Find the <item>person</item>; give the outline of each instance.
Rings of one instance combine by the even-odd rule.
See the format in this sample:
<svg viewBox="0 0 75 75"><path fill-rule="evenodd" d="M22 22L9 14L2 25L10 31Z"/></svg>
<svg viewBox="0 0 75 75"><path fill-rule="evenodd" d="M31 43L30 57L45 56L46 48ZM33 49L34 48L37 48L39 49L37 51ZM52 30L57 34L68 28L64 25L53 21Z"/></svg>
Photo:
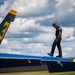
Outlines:
<svg viewBox="0 0 75 75"><path fill-rule="evenodd" d="M56 45L57 46L59 54L59 55L55 57L62 57L62 50L61 45L62 33L62 28L59 26L58 25L56 22L51 25L56 29L55 35L56 37L52 45L52 48L50 53L48 53L48 55L53 56L55 49Z"/></svg>

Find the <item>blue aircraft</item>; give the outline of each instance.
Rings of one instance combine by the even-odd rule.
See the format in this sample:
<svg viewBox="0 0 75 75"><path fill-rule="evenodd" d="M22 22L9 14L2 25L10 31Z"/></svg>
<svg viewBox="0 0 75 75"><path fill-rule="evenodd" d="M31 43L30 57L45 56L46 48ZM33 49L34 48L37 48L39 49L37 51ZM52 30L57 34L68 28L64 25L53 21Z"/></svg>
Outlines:
<svg viewBox="0 0 75 75"><path fill-rule="evenodd" d="M45 65L46 63L49 71L50 72L57 72L61 71L59 72L64 71L75 71L75 58L61 58L57 57L45 56L39 56L25 55L11 54L4 53L0 53L0 71L1 73L1 69L4 70L1 68L5 68L12 67L10 68L14 67L27 66L35 66L39 65L42 66L44 61ZM15 10L11 9L8 13L7 15L0 25L0 45L6 33L11 22L13 22L17 14L17 12Z"/></svg>

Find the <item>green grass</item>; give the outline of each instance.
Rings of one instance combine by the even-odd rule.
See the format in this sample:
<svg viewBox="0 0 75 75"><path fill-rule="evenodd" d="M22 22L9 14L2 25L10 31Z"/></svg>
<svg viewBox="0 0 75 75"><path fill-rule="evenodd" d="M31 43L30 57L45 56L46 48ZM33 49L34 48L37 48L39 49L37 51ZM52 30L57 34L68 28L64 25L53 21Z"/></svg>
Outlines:
<svg viewBox="0 0 75 75"><path fill-rule="evenodd" d="M40 71L36 72L22 72L10 73L0 73L0 75L75 75L75 71L73 72L62 72L54 73L50 73L47 71Z"/></svg>

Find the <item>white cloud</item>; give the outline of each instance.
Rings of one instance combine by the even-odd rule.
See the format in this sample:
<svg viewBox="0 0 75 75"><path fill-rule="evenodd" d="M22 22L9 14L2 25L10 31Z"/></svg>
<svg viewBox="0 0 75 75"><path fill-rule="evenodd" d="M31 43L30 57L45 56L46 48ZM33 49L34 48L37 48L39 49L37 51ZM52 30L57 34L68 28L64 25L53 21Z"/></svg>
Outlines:
<svg viewBox="0 0 75 75"><path fill-rule="evenodd" d="M7 45L8 44L8 40L6 39L3 40L1 45Z"/></svg>
<svg viewBox="0 0 75 75"><path fill-rule="evenodd" d="M53 41L54 35L53 34L49 34L45 33L47 34L41 34L33 38L32 40L36 42L42 42L46 43L52 41Z"/></svg>
<svg viewBox="0 0 75 75"><path fill-rule="evenodd" d="M30 42L32 40L29 38L23 38L23 41L26 42Z"/></svg>
<svg viewBox="0 0 75 75"><path fill-rule="evenodd" d="M73 36L73 32L74 28L72 27L63 27L62 32L63 30L62 35L64 40L64 38L68 38L72 36Z"/></svg>
<svg viewBox="0 0 75 75"><path fill-rule="evenodd" d="M1 9L0 14L3 14L4 15L8 10L12 8L13 9L14 9L18 12L18 16L28 16L26 17L35 15L36 17L36 15L39 16L40 14L40 16L44 14L46 14L53 11L48 10L50 6L52 8L53 8L51 3L54 3L52 1L46 0L12 0L14 1L10 0L6 0L5 2L4 0L4 4L0 6L0 11ZM2 12L5 11L4 13ZM46 11L48 12L45 12Z"/></svg>
<svg viewBox="0 0 75 75"><path fill-rule="evenodd" d="M49 28L45 29L45 27L40 25L40 23L35 23L40 20L45 20L45 19L54 17L54 15L48 15L46 16L35 18L36 17L32 18L16 18L14 22L12 23L11 23L9 31L11 33L18 33L20 31L27 30L31 28L35 28L34 29L38 28L40 30L44 29L45 30L49 30Z"/></svg>
<svg viewBox="0 0 75 75"><path fill-rule="evenodd" d="M55 0L57 1L56 8L55 16L56 14L54 22L55 21L57 21L61 24L59 25L66 26L70 26L70 27L75 25L74 19L75 19L74 17L75 13L74 14L75 10L75 5L74 4L75 0L67 0L69 1L65 0Z"/></svg>
<svg viewBox="0 0 75 75"><path fill-rule="evenodd" d="M75 37L71 36L71 37L66 40L68 41L75 41Z"/></svg>

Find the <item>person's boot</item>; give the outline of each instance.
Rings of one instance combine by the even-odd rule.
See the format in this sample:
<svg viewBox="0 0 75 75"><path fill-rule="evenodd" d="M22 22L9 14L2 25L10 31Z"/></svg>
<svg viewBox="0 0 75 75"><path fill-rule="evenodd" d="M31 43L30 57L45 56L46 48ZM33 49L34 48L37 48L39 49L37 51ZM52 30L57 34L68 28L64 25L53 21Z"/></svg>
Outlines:
<svg viewBox="0 0 75 75"><path fill-rule="evenodd" d="M57 55L59 56L55 56L58 57L63 58L61 57L63 56Z"/></svg>
<svg viewBox="0 0 75 75"><path fill-rule="evenodd" d="M53 56L49 53L46 53L50 56Z"/></svg>

